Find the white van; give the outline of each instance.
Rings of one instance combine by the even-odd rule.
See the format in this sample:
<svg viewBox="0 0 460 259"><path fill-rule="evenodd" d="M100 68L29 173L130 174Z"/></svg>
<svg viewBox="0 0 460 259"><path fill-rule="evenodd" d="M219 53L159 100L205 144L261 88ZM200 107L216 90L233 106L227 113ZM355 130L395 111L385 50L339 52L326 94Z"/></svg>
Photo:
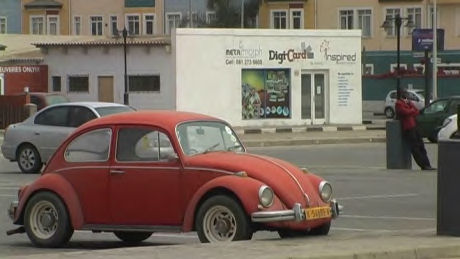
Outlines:
<svg viewBox="0 0 460 259"><path fill-rule="evenodd" d="M395 115L395 104L397 100L397 95L396 90L391 90L387 95L385 99L384 108L384 113L387 118L393 118ZM419 110L423 108L424 108L425 104L424 90L414 89L407 89L404 91L407 91L409 95L408 99L412 101L412 102Z"/></svg>

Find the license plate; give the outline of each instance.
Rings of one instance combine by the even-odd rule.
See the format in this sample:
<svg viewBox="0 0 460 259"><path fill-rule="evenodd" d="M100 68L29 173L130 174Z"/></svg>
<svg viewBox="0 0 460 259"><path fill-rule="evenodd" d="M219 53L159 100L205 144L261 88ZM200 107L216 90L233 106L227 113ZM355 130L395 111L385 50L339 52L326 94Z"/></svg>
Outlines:
<svg viewBox="0 0 460 259"><path fill-rule="evenodd" d="M306 218L307 220L311 220L323 218L330 218L331 216L331 208L327 206L325 207L320 207L306 208L305 210Z"/></svg>

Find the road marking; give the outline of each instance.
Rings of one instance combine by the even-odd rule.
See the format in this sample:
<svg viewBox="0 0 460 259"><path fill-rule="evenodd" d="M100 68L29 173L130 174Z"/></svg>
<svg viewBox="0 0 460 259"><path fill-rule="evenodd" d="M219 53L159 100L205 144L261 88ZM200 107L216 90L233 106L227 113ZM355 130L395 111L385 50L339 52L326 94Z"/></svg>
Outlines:
<svg viewBox="0 0 460 259"><path fill-rule="evenodd" d="M381 229L364 229L346 228L342 228L339 227L335 228L331 228L331 230L340 231L344 231L363 232L368 232L387 233L414 233L415 230L417 233L430 232L436 231L436 229L435 228L417 229L416 230L412 229L401 229L397 230Z"/></svg>
<svg viewBox="0 0 460 259"><path fill-rule="evenodd" d="M429 218L411 217L403 217L385 216L370 216L352 215L342 215L341 213L340 218L348 218L367 219L380 219L399 220L406 220L425 221L434 221L437 219L435 218Z"/></svg>
<svg viewBox="0 0 460 259"><path fill-rule="evenodd" d="M375 195L361 196L347 197L337 198L337 200L351 200L366 199L370 199L389 198L393 198L408 197L412 197L419 196L419 194L415 193L410 193L406 194L402 194L386 195Z"/></svg>
<svg viewBox="0 0 460 259"><path fill-rule="evenodd" d="M17 195L10 195L0 194L0 197L4 198L3 197L11 198L12 197L17 198Z"/></svg>

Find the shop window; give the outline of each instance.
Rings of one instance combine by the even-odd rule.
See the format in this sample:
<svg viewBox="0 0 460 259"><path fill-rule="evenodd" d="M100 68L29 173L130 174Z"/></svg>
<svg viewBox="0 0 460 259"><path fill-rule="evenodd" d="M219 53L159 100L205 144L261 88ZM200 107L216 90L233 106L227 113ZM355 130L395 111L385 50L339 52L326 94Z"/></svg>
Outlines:
<svg viewBox="0 0 460 259"><path fill-rule="evenodd" d="M118 17L116 16L110 16L110 20L111 26L110 25L111 30L111 34L114 36L118 35Z"/></svg>
<svg viewBox="0 0 460 259"><path fill-rule="evenodd" d="M421 28L422 26L422 14L421 8L417 7L419 8L408 8L406 9L407 17L411 21L414 26L415 27L411 28L403 27L407 30L407 34L410 35L412 34L412 30L417 28Z"/></svg>
<svg viewBox="0 0 460 259"><path fill-rule="evenodd" d="M132 92L159 92L160 90L160 76L158 75L130 75L129 78L129 91Z"/></svg>
<svg viewBox="0 0 460 259"><path fill-rule="evenodd" d="M69 84L68 91L71 92L84 92L88 93L89 91L89 80L88 76L69 76L68 79L68 86Z"/></svg>
<svg viewBox="0 0 460 259"><path fill-rule="evenodd" d="M30 30L31 34L40 35L44 34L44 25L45 27L44 20L44 16L31 16L30 19Z"/></svg>
<svg viewBox="0 0 460 259"><path fill-rule="evenodd" d="M149 35L153 35L155 31L155 18L154 20L155 16L152 14L145 14L144 17L144 34Z"/></svg>
<svg viewBox="0 0 460 259"><path fill-rule="evenodd" d="M103 17L101 16L92 16L90 17L91 29L91 35L103 35Z"/></svg>
<svg viewBox="0 0 460 259"><path fill-rule="evenodd" d="M397 15L402 15L401 10L402 9L396 8L388 8L387 10L386 8L385 20L388 21L394 21ZM391 36L392 37L396 36L396 30L394 24L394 22L390 22L389 24L390 28L386 29L387 36Z"/></svg>
<svg viewBox="0 0 460 259"><path fill-rule="evenodd" d="M61 90L61 77L59 76L53 76L52 79L52 91L55 92L60 92Z"/></svg>
<svg viewBox="0 0 460 259"><path fill-rule="evenodd" d="M173 28L177 28L180 26L181 20L181 13L167 13L166 16L167 16L166 33L166 34L170 34Z"/></svg>
<svg viewBox="0 0 460 259"><path fill-rule="evenodd" d="M278 29L287 29L287 11L281 10L276 10L271 12L271 28Z"/></svg>
<svg viewBox="0 0 460 259"><path fill-rule="evenodd" d="M291 118L290 95L291 86L290 79L290 69L242 69L242 117L244 120L259 119Z"/></svg>
<svg viewBox="0 0 460 259"><path fill-rule="evenodd" d="M301 9L291 9L290 12L291 19L291 23L290 27L293 29L303 29L304 27L303 21L304 19L303 14L303 10Z"/></svg>
<svg viewBox="0 0 460 259"><path fill-rule="evenodd" d="M81 33L81 17L79 16L75 16L74 19L74 27L73 25L74 31L74 35L80 35Z"/></svg>
<svg viewBox="0 0 460 259"><path fill-rule="evenodd" d="M0 17L0 34L6 34L7 32L7 18L5 17Z"/></svg>
<svg viewBox="0 0 460 259"><path fill-rule="evenodd" d="M340 16L339 23L340 21L339 28L342 29L361 29L363 37L371 37L371 32L372 24L371 26L372 16L372 9L360 9L356 10L352 9L347 9L345 10L339 10L339 18Z"/></svg>
<svg viewBox="0 0 460 259"><path fill-rule="evenodd" d="M126 17L127 23L127 27L129 35L140 35L140 19L139 15L127 15Z"/></svg>
<svg viewBox="0 0 460 259"><path fill-rule="evenodd" d="M216 20L216 13L213 11L206 11L206 22L207 24L211 24L215 22Z"/></svg>
<svg viewBox="0 0 460 259"><path fill-rule="evenodd" d="M374 65L372 64L364 64L363 67L363 75L373 75L374 73Z"/></svg>

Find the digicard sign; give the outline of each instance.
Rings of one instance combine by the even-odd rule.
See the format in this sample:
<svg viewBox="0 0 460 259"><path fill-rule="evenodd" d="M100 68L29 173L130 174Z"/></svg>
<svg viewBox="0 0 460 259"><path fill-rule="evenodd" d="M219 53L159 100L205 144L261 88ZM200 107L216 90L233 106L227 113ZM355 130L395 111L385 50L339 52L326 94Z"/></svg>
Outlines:
<svg viewBox="0 0 460 259"><path fill-rule="evenodd" d="M414 29L412 33L412 51L423 51L427 50L431 51L433 48L433 30L431 29ZM444 29L437 29L437 50L444 50Z"/></svg>

